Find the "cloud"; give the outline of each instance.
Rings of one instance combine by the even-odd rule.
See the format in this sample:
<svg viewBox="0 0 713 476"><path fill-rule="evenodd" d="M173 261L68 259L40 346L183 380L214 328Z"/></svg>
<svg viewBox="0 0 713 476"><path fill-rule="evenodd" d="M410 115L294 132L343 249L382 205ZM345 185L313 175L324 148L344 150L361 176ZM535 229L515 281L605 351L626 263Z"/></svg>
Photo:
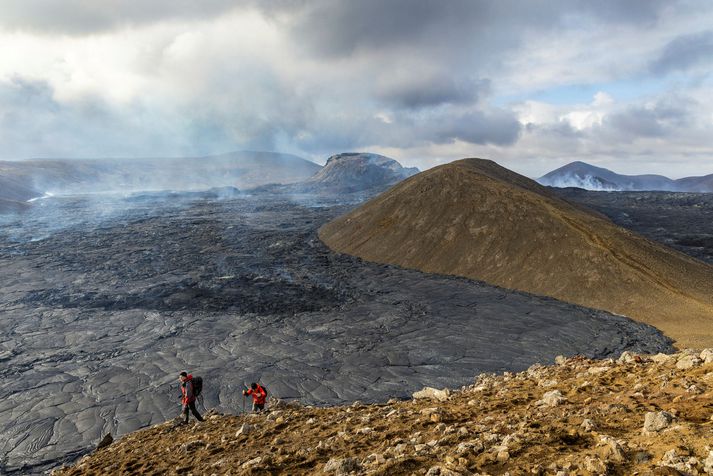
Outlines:
<svg viewBox="0 0 713 476"><path fill-rule="evenodd" d="M621 111L615 112L605 117L602 123L602 128L607 129L621 140L633 140L638 137L664 138L672 135L678 130L689 126L694 120L692 110L694 106L691 100L673 97L647 105L633 105Z"/></svg>
<svg viewBox="0 0 713 476"><path fill-rule="evenodd" d="M676 71L684 71L696 66L703 65L710 66L710 60L713 56L713 30L708 30L702 32L678 36L667 44L662 50L659 56L650 65L650 70L655 73L660 74L664 74Z"/></svg>
<svg viewBox="0 0 713 476"><path fill-rule="evenodd" d="M319 160L339 151L371 149L390 153L421 166L469 154L501 160L519 170L566 160L610 160L614 157L649 157L657 149L671 164L685 156L709 152L713 104L709 80L687 81L689 71L707 71L711 65L709 45L713 9L706 1L667 2L659 0L551 0L480 2L468 0L358 0L209 0L205 2L113 0L103 2L38 0L5 4L0 22L0 42L5 47L0 63L0 157L63 156L135 156L200 155L237 149L281 150ZM580 86L587 91L600 91L599 100L588 101L561 95ZM655 87L623 96L615 85L637 85L640 80ZM680 71L676 85L660 78L668 71Z"/></svg>
<svg viewBox="0 0 713 476"><path fill-rule="evenodd" d="M159 21L178 19L194 19L211 18L234 8L241 3L229 0L202 0L198 2L191 0L104 0L100 1L84 0L64 0L60 2L52 0L33 0L29 1L12 1L4 2L0 23L0 28L12 31L30 31L44 35L58 34L85 35L123 27L141 25Z"/></svg>
<svg viewBox="0 0 713 476"><path fill-rule="evenodd" d="M415 109L438 106L444 104L472 104L481 96L486 95L490 88L490 80L476 80L472 78L457 78L444 73L437 75L422 75L418 76L406 75L405 77L391 76L382 79L376 90L376 97L387 104L398 108Z"/></svg>

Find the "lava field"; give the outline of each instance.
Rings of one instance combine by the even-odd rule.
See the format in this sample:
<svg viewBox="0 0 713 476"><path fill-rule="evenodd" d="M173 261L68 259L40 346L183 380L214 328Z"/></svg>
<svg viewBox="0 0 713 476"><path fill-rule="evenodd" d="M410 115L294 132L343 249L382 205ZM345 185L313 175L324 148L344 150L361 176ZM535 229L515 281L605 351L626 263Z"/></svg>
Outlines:
<svg viewBox="0 0 713 476"><path fill-rule="evenodd" d="M626 350L654 353L672 351L671 341L653 328L618 316L460 278L432 275L364 261L329 251L317 238L318 227L352 207L335 202L312 203L271 195L180 194L106 195L46 198L25 214L4 216L0 221L0 342L0 473L34 473L83 453L109 431L115 436L177 416L180 410L177 374L183 369L205 378L205 406L233 413L244 411L242 385L259 379L273 396L320 405L404 397L423 386L454 387L470 383L479 372L521 371L536 362L550 363L556 355L615 356Z"/></svg>

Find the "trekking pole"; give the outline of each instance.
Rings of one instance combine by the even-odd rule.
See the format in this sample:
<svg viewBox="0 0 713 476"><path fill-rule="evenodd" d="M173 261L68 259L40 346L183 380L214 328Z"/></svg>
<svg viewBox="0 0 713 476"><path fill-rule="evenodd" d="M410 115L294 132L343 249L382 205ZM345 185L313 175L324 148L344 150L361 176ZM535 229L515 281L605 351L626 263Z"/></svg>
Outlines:
<svg viewBox="0 0 713 476"><path fill-rule="evenodd" d="M243 406L242 411L243 409L243 414L247 413L246 412L245 407L246 400L246 396L244 392L243 395ZM247 386L243 385L244 389L244 391L247 391Z"/></svg>

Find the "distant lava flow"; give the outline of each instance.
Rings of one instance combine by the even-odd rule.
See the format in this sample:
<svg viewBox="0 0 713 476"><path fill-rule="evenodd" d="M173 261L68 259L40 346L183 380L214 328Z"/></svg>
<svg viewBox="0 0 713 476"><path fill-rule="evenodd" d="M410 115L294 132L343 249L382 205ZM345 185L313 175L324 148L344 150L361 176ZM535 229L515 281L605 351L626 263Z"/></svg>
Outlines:
<svg viewBox="0 0 713 476"><path fill-rule="evenodd" d="M546 188L533 181L485 160L467 159L431 169L406 180L360 207L324 226L319 236L333 250L354 255L373 262L388 263L429 272L469 277L512 289L522 290L624 315L654 325L683 345L697 347L713 346L713 267L661 245L649 241L615 225L602 215L559 198Z"/></svg>

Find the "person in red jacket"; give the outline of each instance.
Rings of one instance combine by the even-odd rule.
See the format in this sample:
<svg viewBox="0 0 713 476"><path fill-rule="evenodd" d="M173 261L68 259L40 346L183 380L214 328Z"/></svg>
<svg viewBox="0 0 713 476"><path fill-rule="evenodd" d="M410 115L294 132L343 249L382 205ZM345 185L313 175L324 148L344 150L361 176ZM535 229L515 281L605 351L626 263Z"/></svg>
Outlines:
<svg viewBox="0 0 713 476"><path fill-rule="evenodd" d="M243 395L252 395L253 399L253 412L257 412L264 411L267 394L263 387L256 383L252 383L250 389L243 391Z"/></svg>
<svg viewBox="0 0 713 476"><path fill-rule="evenodd" d="M194 392L193 381L193 376L184 372L180 372L179 379L181 383L182 401L182 412L184 416L184 424L187 424L189 419L189 409L193 414L198 421L204 421L202 417L197 410L195 406L196 397Z"/></svg>

